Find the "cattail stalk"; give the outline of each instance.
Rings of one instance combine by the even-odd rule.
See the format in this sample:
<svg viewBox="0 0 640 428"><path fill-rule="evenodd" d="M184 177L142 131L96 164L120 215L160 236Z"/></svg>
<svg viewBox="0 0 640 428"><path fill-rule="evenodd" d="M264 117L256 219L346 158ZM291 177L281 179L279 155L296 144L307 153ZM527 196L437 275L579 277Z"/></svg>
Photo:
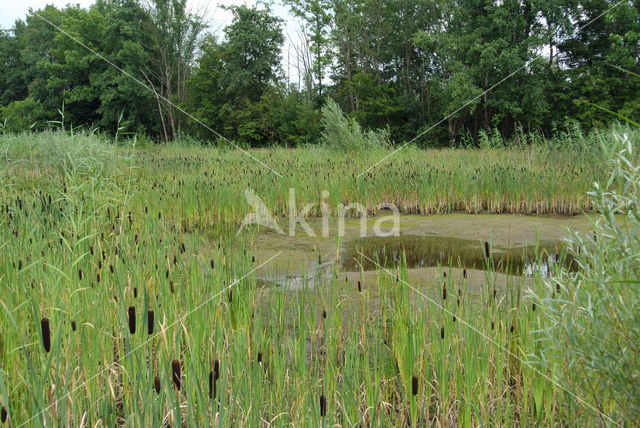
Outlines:
<svg viewBox="0 0 640 428"><path fill-rule="evenodd" d="M323 394L321 395L320 396L319 402L320 406L320 415L323 419L326 415L326 398L324 394Z"/></svg>
<svg viewBox="0 0 640 428"><path fill-rule="evenodd" d="M153 309L149 309L147 314L148 328L148 335L152 335L154 331L154 311Z"/></svg>
<svg viewBox="0 0 640 428"><path fill-rule="evenodd" d="M45 317L44 316L41 320L42 337L44 350L48 353L49 352L51 348L50 331L50 326L49 319Z"/></svg>
<svg viewBox="0 0 640 428"><path fill-rule="evenodd" d="M135 334L136 328L136 316L135 307L131 305L128 309L128 320L129 330L131 334Z"/></svg>
<svg viewBox="0 0 640 428"><path fill-rule="evenodd" d="M173 381L177 389L180 390L181 388L181 371L180 362L177 360L173 360L172 363L172 375Z"/></svg>

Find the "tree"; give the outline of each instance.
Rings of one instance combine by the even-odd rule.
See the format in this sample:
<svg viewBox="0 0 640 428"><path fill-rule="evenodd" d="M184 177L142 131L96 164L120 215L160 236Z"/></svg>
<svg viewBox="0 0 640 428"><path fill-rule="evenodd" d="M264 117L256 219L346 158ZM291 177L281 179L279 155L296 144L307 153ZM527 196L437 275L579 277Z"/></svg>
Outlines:
<svg viewBox="0 0 640 428"><path fill-rule="evenodd" d="M150 75L146 77L148 82L161 97L157 97L158 106L162 121L165 140L169 140L178 136L180 129L180 117L172 104L178 104L185 101L185 84L191 73L191 69L194 64L196 48L198 44L199 37L206 27L201 16L188 12L186 0L152 0L148 11L153 25L150 29L153 33L153 57Z"/></svg>
<svg viewBox="0 0 640 428"><path fill-rule="evenodd" d="M232 23L224 29L226 40L224 53L225 73L225 82L229 96L236 102L240 102L244 99L253 102L258 101L269 84L273 84L277 78L281 59L281 49L284 39L281 28L282 21L270 13L269 9L261 10L244 6L230 7L234 17Z"/></svg>
<svg viewBox="0 0 640 428"><path fill-rule="evenodd" d="M313 62L311 70L315 77L317 96L320 101L323 95L323 81L325 77L325 70L331 61L331 53L329 45L329 27L332 17L331 12L332 8L329 0L285 0L284 3L289 5L291 12L296 16L304 21L303 33L308 39L309 48L313 57Z"/></svg>

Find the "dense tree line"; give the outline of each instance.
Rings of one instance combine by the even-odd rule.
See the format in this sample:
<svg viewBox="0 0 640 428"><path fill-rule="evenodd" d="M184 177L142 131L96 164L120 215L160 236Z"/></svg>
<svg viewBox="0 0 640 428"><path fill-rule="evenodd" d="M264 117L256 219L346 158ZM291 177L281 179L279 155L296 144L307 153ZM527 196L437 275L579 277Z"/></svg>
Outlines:
<svg viewBox="0 0 640 428"><path fill-rule="evenodd" d="M605 125L615 118L598 109L597 105L632 118L640 117L640 81L619 68L640 72L640 0L629 0L599 18L617 1L613 0L283 0L305 25L293 52L300 79L293 83L282 67L283 22L266 7L231 6L233 21L218 37L208 32L204 19L188 11L186 0L98 0L88 10L73 6L59 9L49 6L15 22L14 29L0 33L0 120L4 129L15 131L58 125L96 127L111 133L141 133L162 142L186 135L211 141L216 136L192 119L196 118L228 138L253 147L274 144L293 146L320 141L320 111L329 96L365 129L388 128L394 141L406 141L450 114L448 118L420 140L418 144L449 144L456 141L475 141L482 132L498 132L508 138L523 132L553 133L554 128L573 120L588 128Z"/></svg>

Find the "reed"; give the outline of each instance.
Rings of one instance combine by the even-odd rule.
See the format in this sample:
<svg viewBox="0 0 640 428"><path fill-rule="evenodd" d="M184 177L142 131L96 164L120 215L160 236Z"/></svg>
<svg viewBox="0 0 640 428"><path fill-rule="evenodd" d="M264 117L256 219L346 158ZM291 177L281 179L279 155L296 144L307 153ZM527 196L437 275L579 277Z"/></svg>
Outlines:
<svg viewBox="0 0 640 428"><path fill-rule="evenodd" d="M298 207L321 201L321 190L328 190L331 210L339 203L360 202L373 214L381 201L395 201L404 213L488 212L534 214L572 214L591 207L593 199L586 191L604 176L596 140L561 148L563 143L488 150L402 150L385 165L358 179L352 179L382 153L366 153L357 157L311 149L267 149L251 152L269 165L281 165L289 174L279 182L239 152L214 149L164 146L138 150L110 146L98 136L46 133L38 136L0 135L0 161L7 172L0 174L0 220L2 308L0 312L0 400L7 408L2 414L13 425L79 426L83 424L163 426L168 423L194 426L232 426L288 425L293 426L597 426L599 418L547 380L561 374L562 364L548 364L542 375L523 362L540 352L539 320L544 311L521 299L528 287L562 303L570 291L544 288L540 278L527 279L499 272L489 263L486 273L444 265L437 275L415 284L402 261L392 272L365 272L355 285L340 268L297 291L263 285L254 274L239 280L265 258L234 237L238 225L251 209L241 195L250 186L276 216L288 214L288 187L295 187ZM147 335L136 337L136 306L146 309ZM405 286L407 281L451 312L443 312ZM610 402L608 407L614 415L624 403ZM210 296L219 296L190 314ZM26 420L47 407L38 420ZM68 320L76 334L65 334ZM34 352L39 338L45 352ZM607 236L598 234L597 243L604 243ZM254 369L252 358L265 368Z"/></svg>

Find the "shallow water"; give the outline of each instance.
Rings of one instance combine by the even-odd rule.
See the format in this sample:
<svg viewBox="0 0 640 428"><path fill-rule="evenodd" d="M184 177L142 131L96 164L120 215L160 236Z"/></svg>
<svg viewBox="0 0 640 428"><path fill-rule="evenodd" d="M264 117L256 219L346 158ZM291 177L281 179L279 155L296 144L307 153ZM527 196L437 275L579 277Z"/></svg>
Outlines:
<svg viewBox="0 0 640 428"><path fill-rule="evenodd" d="M386 267L395 267L401 259L405 259L409 269L420 277L431 277L435 266L450 264L472 270L481 270L485 268L484 241L489 241L493 269L507 273L526 276L538 272L546 275L563 247L563 240L571 230L589 234L592 227L587 216L559 217L538 217L518 215L478 215L454 214L452 215L424 216L411 215L400 217L400 237L381 238L373 235L373 224L379 219L375 217L365 218L366 234L361 234L363 222L359 219L346 219L344 226L344 235L338 238L336 223L331 221L328 236L322 236L322 219L307 220L311 228L316 232L316 236L310 236L298 228L294 237L276 233L265 229L250 237L258 262L264 261L280 252L280 256L258 273L264 284L277 285L294 290L305 286L313 287L326 279L327 272L337 269L344 272L368 271L376 267L359 256L359 251ZM542 257L538 262L534 258L536 243Z"/></svg>
<svg viewBox="0 0 640 428"><path fill-rule="evenodd" d="M342 256L342 268L347 271L368 270L375 270L378 265L389 268L404 264L409 268L418 268L444 266L484 270L488 267L498 271L507 271L514 274L532 273L536 266L540 266L544 273L548 272L548 265L558 261L563 247L562 242L538 241L538 245L493 246L487 242L489 253L488 259L485 253L485 245L483 241L473 240L444 236L401 235L396 237L367 237L354 239L350 241Z"/></svg>

